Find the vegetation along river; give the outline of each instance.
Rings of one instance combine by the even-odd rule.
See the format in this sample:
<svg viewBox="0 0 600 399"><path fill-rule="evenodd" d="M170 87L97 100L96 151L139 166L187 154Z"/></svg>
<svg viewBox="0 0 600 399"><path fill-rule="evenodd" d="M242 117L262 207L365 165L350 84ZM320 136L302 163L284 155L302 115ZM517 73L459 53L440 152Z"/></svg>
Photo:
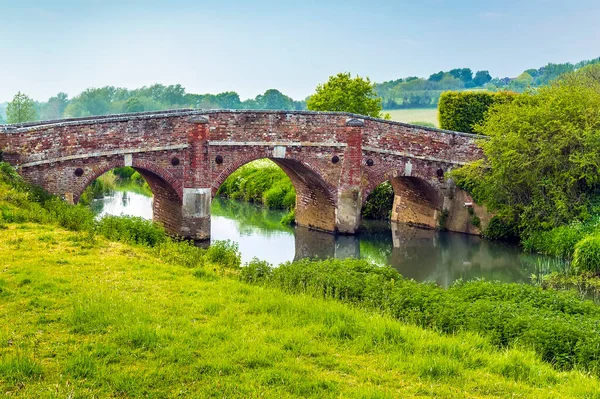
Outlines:
<svg viewBox="0 0 600 399"><path fill-rule="evenodd" d="M213 240L230 240L238 243L243 262L248 262L254 257L276 264L306 257L367 258L380 265L389 264L405 276L420 281L431 281L443 286L448 286L458 279L468 280L478 278L508 282L530 282L531 276L563 268L562 262L546 257L522 252L517 246L488 241L475 236L421 229L393 222L364 220L357 236L337 236L300 227L283 226L280 221L285 212L267 209L253 204L215 197L212 207L211 235ZM99 216L108 215L129 215L152 219L152 198L134 192L116 191L109 195L93 201L92 206Z"/></svg>

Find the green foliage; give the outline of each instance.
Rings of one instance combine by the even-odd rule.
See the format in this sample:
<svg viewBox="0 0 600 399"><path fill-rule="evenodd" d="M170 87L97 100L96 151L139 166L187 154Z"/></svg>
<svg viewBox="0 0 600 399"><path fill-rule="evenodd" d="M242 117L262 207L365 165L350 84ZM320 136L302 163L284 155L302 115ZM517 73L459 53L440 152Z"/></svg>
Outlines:
<svg viewBox="0 0 600 399"><path fill-rule="evenodd" d="M307 101L307 106L309 110L318 111L331 111L346 112L375 117L382 117L382 100L377 95L374 90L374 85L368 78L364 79L358 76L352 78L350 73L340 73L335 76L331 76L326 83L317 85L316 92Z"/></svg>
<svg viewBox="0 0 600 399"><path fill-rule="evenodd" d="M511 220L498 215L494 215L491 219L483 232L483 236L488 239L492 240L496 240L514 242L519 241L518 232L517 228Z"/></svg>
<svg viewBox="0 0 600 399"><path fill-rule="evenodd" d="M586 221L594 211L594 203L600 184L600 112L600 63L583 69L535 92L523 93L510 102L494 105L489 111L483 124L477 127L477 132L489 136L488 140L479 141L485 155L484 159L450 173L460 187L472 193L475 200L502 215L518 226L520 234L525 238L537 231L548 230L577 220Z"/></svg>
<svg viewBox="0 0 600 399"><path fill-rule="evenodd" d="M447 209L442 209L439 213L437 219L437 226L438 230L442 231L446 231L447 227L446 226L449 215L449 210Z"/></svg>
<svg viewBox="0 0 600 399"><path fill-rule="evenodd" d="M25 94L18 92L13 98L13 100L7 104L6 112L7 118L7 123L20 123L24 122L33 121L36 119L36 112L33 100Z"/></svg>
<svg viewBox="0 0 600 399"><path fill-rule="evenodd" d="M472 331L488 336L492 343L501 347L522 346L534 349L542 358L560 369L582 368L600 375L600 355L592 349L599 343L600 308L590 301L582 301L575 294L550 291L527 285L507 284L479 281L457 284L446 290L434 285L417 283L403 278L392 268L376 266L364 260L340 260L330 259L324 261L304 260L283 264L275 268L269 268L266 264L253 263L239 275L243 281L277 287L288 292L309 294L318 297L331 298L384 312L400 320L435 329L451 334L461 331Z"/></svg>
<svg viewBox="0 0 600 399"><path fill-rule="evenodd" d="M547 255L559 257L567 259L571 259L574 253L576 244L587 236L600 233L600 217L596 215L585 222L574 221L566 225L559 226L547 231L534 231L522 240L523 249Z"/></svg>
<svg viewBox="0 0 600 399"><path fill-rule="evenodd" d="M207 261L225 268L232 269L239 269L241 265L241 253L240 255L238 244L229 240L222 241L213 241L206 251L205 258Z"/></svg>
<svg viewBox="0 0 600 399"><path fill-rule="evenodd" d="M580 272L591 272L596 274L600 274L600 235L592 235L583 239L576 244L573 256L573 267Z"/></svg>
<svg viewBox="0 0 600 399"><path fill-rule="evenodd" d="M281 218L280 223L283 225L295 225L296 221L295 220L295 209L292 209L285 215Z"/></svg>
<svg viewBox="0 0 600 399"><path fill-rule="evenodd" d="M230 175L219 188L217 195L234 199L264 204L271 209L286 209L290 210L295 207L296 193L292 183L288 176L276 165L272 162L267 160L262 160L249 163L241 167Z"/></svg>
<svg viewBox="0 0 600 399"><path fill-rule="evenodd" d="M162 226L139 217L125 216L113 216L107 215L97 222L95 229L97 233L104 236L110 240L115 241L121 241L133 244L152 246L162 243L168 238Z"/></svg>
<svg viewBox="0 0 600 399"><path fill-rule="evenodd" d="M391 213L394 201L394 189L389 181L381 184L374 189L369 195L365 201L362 210L362 216L365 218L374 219L389 220L391 216Z"/></svg>
<svg viewBox="0 0 600 399"><path fill-rule="evenodd" d="M440 128L448 130L470 133L474 133L474 127L484 121L488 109L495 104L502 104L510 102L516 98L516 94L509 92L496 92L498 93L469 91L459 92L448 91L441 94L439 105L439 113L438 115Z"/></svg>

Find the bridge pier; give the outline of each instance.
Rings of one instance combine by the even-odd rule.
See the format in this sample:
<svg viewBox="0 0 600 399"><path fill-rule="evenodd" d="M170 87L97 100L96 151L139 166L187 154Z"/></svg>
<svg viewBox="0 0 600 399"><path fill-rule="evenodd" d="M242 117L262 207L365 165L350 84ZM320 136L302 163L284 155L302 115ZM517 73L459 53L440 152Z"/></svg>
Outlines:
<svg viewBox="0 0 600 399"><path fill-rule="evenodd" d="M180 233L182 237L198 240L208 240L210 237L210 210L212 197L210 188L184 188L183 193L182 216Z"/></svg>

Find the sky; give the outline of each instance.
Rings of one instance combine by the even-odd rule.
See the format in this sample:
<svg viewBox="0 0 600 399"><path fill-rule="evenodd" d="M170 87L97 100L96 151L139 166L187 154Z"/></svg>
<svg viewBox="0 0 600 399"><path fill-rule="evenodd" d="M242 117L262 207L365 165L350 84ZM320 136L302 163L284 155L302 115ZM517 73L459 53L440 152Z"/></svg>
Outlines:
<svg viewBox="0 0 600 399"><path fill-rule="evenodd" d="M380 82L408 76L428 77L431 73L461 67L489 71L493 77L516 76L526 69L540 67L549 62L575 62L600 56L600 0L485 0L343 1L311 0L205 1L178 0L162 1L64 0L0 0L0 103L10 100L18 90L40 102L62 91L73 97L87 88L111 85L131 89L156 83L183 85L189 93L215 93L237 90L242 99L251 98L273 87L296 99L302 99L314 92L316 86L339 72L349 72Z"/></svg>

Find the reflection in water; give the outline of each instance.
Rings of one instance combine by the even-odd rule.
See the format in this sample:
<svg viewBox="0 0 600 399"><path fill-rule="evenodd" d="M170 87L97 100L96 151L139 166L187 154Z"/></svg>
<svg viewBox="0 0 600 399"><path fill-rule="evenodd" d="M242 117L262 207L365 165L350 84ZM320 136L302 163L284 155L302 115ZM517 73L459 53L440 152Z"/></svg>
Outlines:
<svg viewBox="0 0 600 399"><path fill-rule="evenodd" d="M93 211L97 214L97 218L100 218L106 215L121 215L141 217L145 219L152 219L152 208L153 198L132 192L122 191L113 191L110 196L93 200L91 206Z"/></svg>
<svg viewBox="0 0 600 399"><path fill-rule="evenodd" d="M279 222L285 212L268 210L251 204L216 198L212 206L211 235L213 240L231 240L238 243L243 262L248 262L254 257L276 264L307 257L364 258L381 265L391 265L406 277L421 281L432 281L446 287L459 279L467 280L478 278L508 282L527 282L540 264L551 265L555 268L563 267L560 263L541 256L522 253L518 247L483 240L476 236L420 229L401 224L378 221L364 221L357 236L343 236L310 230L306 228L283 226ZM93 203L102 209L100 214L125 214L152 218L151 199L131 192L125 195L117 192L112 196Z"/></svg>

